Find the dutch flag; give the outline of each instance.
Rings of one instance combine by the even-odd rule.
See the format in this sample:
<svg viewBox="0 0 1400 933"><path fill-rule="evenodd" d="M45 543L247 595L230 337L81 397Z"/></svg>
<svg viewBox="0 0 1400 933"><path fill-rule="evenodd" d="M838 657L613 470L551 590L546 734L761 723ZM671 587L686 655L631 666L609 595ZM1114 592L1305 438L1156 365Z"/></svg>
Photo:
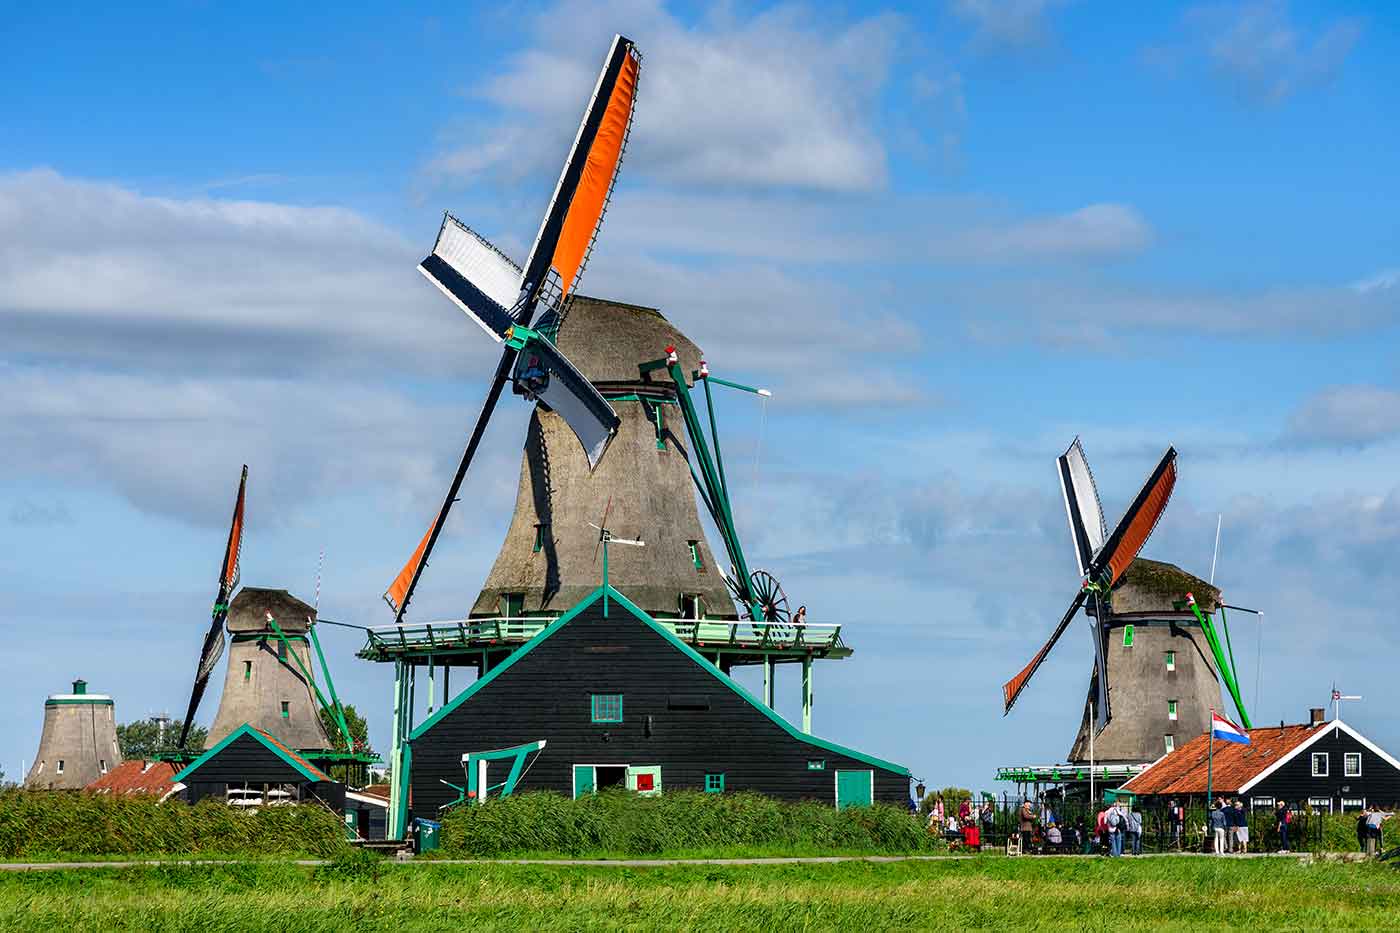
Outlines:
<svg viewBox="0 0 1400 933"><path fill-rule="evenodd" d="M1211 734L1213 739L1218 739L1241 744L1250 744L1250 738L1242 729L1212 710L1212 721Z"/></svg>

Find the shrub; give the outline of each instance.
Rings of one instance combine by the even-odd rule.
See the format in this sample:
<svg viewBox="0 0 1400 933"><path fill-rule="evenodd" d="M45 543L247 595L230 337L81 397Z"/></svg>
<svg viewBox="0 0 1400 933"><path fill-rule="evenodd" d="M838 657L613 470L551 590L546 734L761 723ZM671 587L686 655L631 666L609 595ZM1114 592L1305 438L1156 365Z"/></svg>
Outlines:
<svg viewBox="0 0 1400 933"><path fill-rule="evenodd" d="M216 800L205 800L193 806L173 800L163 804L150 795L114 796L74 792L0 791L0 858L21 858L39 856L91 856L147 854L236 855L310 854L329 857L346 850L344 825L336 814L316 804L262 808L255 813L237 811Z"/></svg>
<svg viewBox="0 0 1400 933"><path fill-rule="evenodd" d="M839 850L870 852L918 852L941 847L905 809L883 805L839 810L818 802L787 803L755 793L712 794L695 791L677 791L654 797L642 797L626 791L613 790L572 800L551 792L532 792L489 801L486 805L459 808L448 814L443 823L440 848L444 855L499 857L529 853L654 855L664 852L690 852L740 849Z"/></svg>

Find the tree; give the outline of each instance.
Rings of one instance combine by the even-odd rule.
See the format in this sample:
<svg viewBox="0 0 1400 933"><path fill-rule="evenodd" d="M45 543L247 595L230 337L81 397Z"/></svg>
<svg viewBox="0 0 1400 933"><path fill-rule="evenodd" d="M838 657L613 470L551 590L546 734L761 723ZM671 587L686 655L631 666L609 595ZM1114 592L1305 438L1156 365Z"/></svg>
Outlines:
<svg viewBox="0 0 1400 933"><path fill-rule="evenodd" d="M160 722L154 716L146 719L118 725L116 731L119 744L125 759L148 759L161 752L176 752L183 727L183 721L172 719L166 723L162 734ZM191 728L187 744L188 749L197 751L204 749L208 730L196 725Z"/></svg>
<svg viewBox="0 0 1400 933"><path fill-rule="evenodd" d="M343 708L346 724L350 732L354 751L369 751L368 730L367 721L360 715L352 704L346 704ZM337 718L333 711L321 707L320 712L322 724L334 747L338 750L344 750L344 741Z"/></svg>

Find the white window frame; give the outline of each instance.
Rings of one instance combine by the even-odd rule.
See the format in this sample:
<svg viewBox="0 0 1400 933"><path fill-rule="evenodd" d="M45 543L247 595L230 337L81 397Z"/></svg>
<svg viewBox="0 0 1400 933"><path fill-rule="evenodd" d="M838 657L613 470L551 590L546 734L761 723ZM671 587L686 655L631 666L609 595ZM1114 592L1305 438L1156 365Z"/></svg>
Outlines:
<svg viewBox="0 0 1400 933"><path fill-rule="evenodd" d="M1176 669L1176 665L1175 650L1169 650L1165 652L1165 666L1167 672L1174 672Z"/></svg>
<svg viewBox="0 0 1400 933"><path fill-rule="evenodd" d="M1333 810L1333 797L1308 797L1308 804L1312 809L1324 811L1330 814Z"/></svg>
<svg viewBox="0 0 1400 933"><path fill-rule="evenodd" d="M1175 699L1168 699L1168 716L1170 721L1178 721L1179 700Z"/></svg>
<svg viewBox="0 0 1400 933"><path fill-rule="evenodd" d="M56 774L60 774L64 773L65 765L65 760L61 759L57 760Z"/></svg>
<svg viewBox="0 0 1400 933"><path fill-rule="evenodd" d="M1174 734L1164 734L1164 742L1165 752L1169 754L1175 751Z"/></svg>
<svg viewBox="0 0 1400 933"><path fill-rule="evenodd" d="M1273 809L1276 805L1276 799L1272 796L1256 796L1250 798L1250 803L1251 809Z"/></svg>
<svg viewBox="0 0 1400 933"><path fill-rule="evenodd" d="M1310 754L1311 774L1312 777L1330 777L1330 753L1326 752L1313 752ZM1319 770L1319 762L1321 762L1321 770Z"/></svg>
<svg viewBox="0 0 1400 933"><path fill-rule="evenodd" d="M1364 797L1341 797L1341 812L1347 812L1349 809L1354 810L1360 810L1365 808L1366 802Z"/></svg>
<svg viewBox="0 0 1400 933"><path fill-rule="evenodd" d="M1362 756L1360 752L1344 752L1344 777L1362 777ZM1355 763L1355 769L1353 772L1352 767L1353 760Z"/></svg>

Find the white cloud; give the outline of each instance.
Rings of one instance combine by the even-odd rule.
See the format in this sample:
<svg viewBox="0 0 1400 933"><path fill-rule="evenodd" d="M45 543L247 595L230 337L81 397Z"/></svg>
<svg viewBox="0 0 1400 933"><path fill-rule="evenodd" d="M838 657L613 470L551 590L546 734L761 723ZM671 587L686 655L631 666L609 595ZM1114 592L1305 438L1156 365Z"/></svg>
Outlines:
<svg viewBox="0 0 1400 933"><path fill-rule="evenodd" d="M781 7L749 17L723 14L694 27L684 25L656 2L637 1L624 13L601 10L595 3L563 2L538 16L534 46L512 57L502 73L466 90L502 109L502 123L473 127L431 160L428 172L469 182L491 177L517 180L530 173L554 173L575 130L614 23L623 23L644 54L636 117L627 154L626 178L648 177L687 185L756 186L845 192L877 189L886 182L886 156L875 127L875 112L901 25L897 17L877 16L834 28L832 22L794 7Z"/></svg>
<svg viewBox="0 0 1400 933"><path fill-rule="evenodd" d="M1299 444L1312 445L1362 446L1400 436L1400 391L1373 386L1358 385L1333 387L1321 390L1304 401L1290 419L1284 441Z"/></svg>
<svg viewBox="0 0 1400 933"><path fill-rule="evenodd" d="M1049 11L1063 0L950 0L949 7L952 13L974 27L974 39L983 43L1025 47L1045 43L1051 35L1047 19Z"/></svg>
<svg viewBox="0 0 1400 933"><path fill-rule="evenodd" d="M1244 97L1266 104L1276 104L1308 87L1327 83L1336 78L1362 33L1362 22L1354 17L1339 17L1313 30L1295 22L1287 0L1254 0L1247 2L1201 5L1188 10L1183 19L1191 37L1183 44L1151 50L1151 58L1171 65L1179 60L1201 60Z"/></svg>
<svg viewBox="0 0 1400 933"><path fill-rule="evenodd" d="M945 256L985 260L1004 260L1109 256L1135 253L1147 247L1152 239L1152 229L1139 212L1129 205L1105 203L1091 205L1068 213L1043 217L1034 217L1006 224L975 227L949 240L933 243L932 252Z"/></svg>

